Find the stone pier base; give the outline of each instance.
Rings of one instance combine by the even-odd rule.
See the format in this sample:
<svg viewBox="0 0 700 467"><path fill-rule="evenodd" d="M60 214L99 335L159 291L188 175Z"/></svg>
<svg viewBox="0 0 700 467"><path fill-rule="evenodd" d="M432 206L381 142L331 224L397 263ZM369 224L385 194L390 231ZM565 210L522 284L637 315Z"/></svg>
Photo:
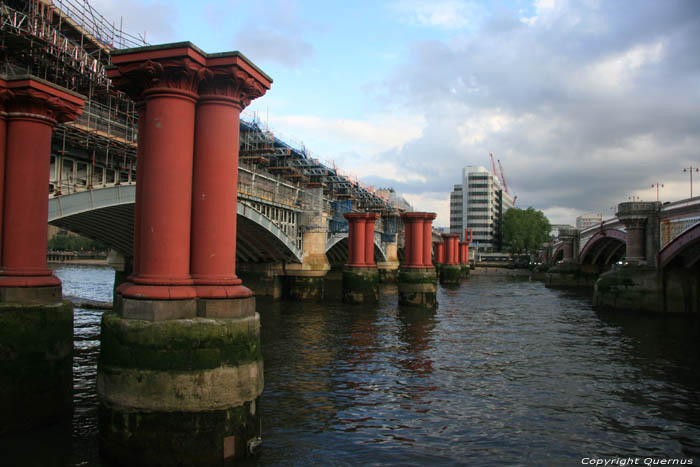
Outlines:
<svg viewBox="0 0 700 467"><path fill-rule="evenodd" d="M51 424L63 420L70 420L72 413L73 387L72 375L73 333L73 305L67 301L49 305L23 305L15 303L0 303L0 434L29 429Z"/></svg>
<svg viewBox="0 0 700 467"><path fill-rule="evenodd" d="M352 304L367 303L377 303L379 296L379 273L377 268L353 267L343 267L343 302Z"/></svg>
<svg viewBox="0 0 700 467"><path fill-rule="evenodd" d="M552 267L547 271L544 277L546 287L551 288L592 288L599 276L599 271L597 266L593 265L581 265L575 262L563 262Z"/></svg>
<svg viewBox="0 0 700 467"><path fill-rule="evenodd" d="M427 308L434 308L437 304L437 286L436 273L434 268L400 268L398 279L399 305L419 306Z"/></svg>
<svg viewBox="0 0 700 467"><path fill-rule="evenodd" d="M285 296L293 300L304 301L319 301L324 299L325 293L325 271L323 275L291 275L285 276Z"/></svg>
<svg viewBox="0 0 700 467"><path fill-rule="evenodd" d="M278 299L282 297L283 293L283 269L281 264L273 263L265 263L261 264L255 263L237 263L236 273L246 286L252 290L257 297L268 297L274 299Z"/></svg>
<svg viewBox="0 0 700 467"><path fill-rule="evenodd" d="M460 285L462 277L462 273L461 266L457 264L444 264L440 266L439 274L439 278L440 284L445 285Z"/></svg>
<svg viewBox="0 0 700 467"><path fill-rule="evenodd" d="M593 308L597 310L621 310L643 312L665 312L663 285L663 274L654 268L642 266L627 265L618 269L606 272L596 281L594 289ZM685 311L681 309L676 311Z"/></svg>
<svg viewBox="0 0 700 467"><path fill-rule="evenodd" d="M461 275L462 279L466 279L470 277L470 271L471 269L469 265L466 265L462 264L461 267Z"/></svg>
<svg viewBox="0 0 700 467"><path fill-rule="evenodd" d="M103 314L98 372L100 451L104 459L116 465L160 466L169 465L222 465L245 457L260 443L261 429L258 400L263 388L263 365L261 352L259 315L255 312L239 318L195 318L152 321L123 318L113 312Z"/></svg>
<svg viewBox="0 0 700 467"><path fill-rule="evenodd" d="M393 283L397 282L398 278L398 274L399 264L381 262L377 262L377 267L379 274L379 283Z"/></svg>

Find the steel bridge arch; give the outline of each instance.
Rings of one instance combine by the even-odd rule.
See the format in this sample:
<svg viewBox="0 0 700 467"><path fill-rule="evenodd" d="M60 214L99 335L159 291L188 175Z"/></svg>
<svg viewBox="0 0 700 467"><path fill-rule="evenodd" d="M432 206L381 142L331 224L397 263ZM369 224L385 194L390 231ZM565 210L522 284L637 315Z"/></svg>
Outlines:
<svg viewBox="0 0 700 467"><path fill-rule="evenodd" d="M607 257L604 261L604 264L608 264L613 256L616 254L621 246L626 246L627 239L626 232L618 229L601 229L591 236L579 253L579 261L581 264L586 263L587 256L591 255L592 257L590 264L598 264L598 258L600 254L608 252ZM608 247L612 247L611 251L607 251ZM599 250L596 252L596 247Z"/></svg>
<svg viewBox="0 0 700 467"><path fill-rule="evenodd" d="M130 185L118 185L49 198L49 223L102 242L127 257L133 257L133 207L135 202L136 184ZM237 260L252 261L270 261L302 263L302 249L269 219L253 208L239 200L237 204Z"/></svg>
<svg viewBox="0 0 700 467"><path fill-rule="evenodd" d="M344 263L348 258L348 247L347 243L348 235L347 231L340 233L336 233L330 236L327 242L325 251L328 259L331 264L335 264ZM377 240L377 235L375 235L374 242L374 253L375 261L386 262L387 258L386 253L382 247L382 243Z"/></svg>
<svg viewBox="0 0 700 467"><path fill-rule="evenodd" d="M690 268L697 264L700 259L700 221L684 231L660 250L657 256L657 262L659 269L664 269L676 259L682 260L683 266Z"/></svg>

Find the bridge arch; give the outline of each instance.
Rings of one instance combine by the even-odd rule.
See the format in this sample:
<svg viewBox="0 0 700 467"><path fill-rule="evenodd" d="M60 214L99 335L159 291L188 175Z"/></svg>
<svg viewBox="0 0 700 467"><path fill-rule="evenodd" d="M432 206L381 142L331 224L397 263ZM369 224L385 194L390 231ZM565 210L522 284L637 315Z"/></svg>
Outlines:
<svg viewBox="0 0 700 467"><path fill-rule="evenodd" d="M618 229L600 229L589 238L579 255L579 262L582 264L587 264L608 265L624 259L626 251L627 237L626 232Z"/></svg>
<svg viewBox="0 0 700 467"><path fill-rule="evenodd" d="M133 257L133 213L135 198L135 185L116 186L78 192L49 199L49 223L103 243L127 257ZM242 201L237 204L237 261L262 262L284 262L301 263L302 254L301 246L291 239L272 221Z"/></svg>
<svg viewBox="0 0 700 467"><path fill-rule="evenodd" d="M550 262L552 263L550 264L555 264L560 261L562 261L564 256L564 252L563 248L564 246L563 242L559 242L553 246L553 249Z"/></svg>
<svg viewBox="0 0 700 467"><path fill-rule="evenodd" d="M330 237L326 245L326 255L330 264L333 265L342 265L346 263L348 259L348 238L347 233L339 233ZM374 245L374 256L375 262L383 262L387 261L386 253L382 248L381 243L377 241L377 237L375 234Z"/></svg>
<svg viewBox="0 0 700 467"><path fill-rule="evenodd" d="M686 268L691 268L696 265L700 259L700 221L684 231L659 251L657 258L658 268L663 269L672 264L680 265Z"/></svg>

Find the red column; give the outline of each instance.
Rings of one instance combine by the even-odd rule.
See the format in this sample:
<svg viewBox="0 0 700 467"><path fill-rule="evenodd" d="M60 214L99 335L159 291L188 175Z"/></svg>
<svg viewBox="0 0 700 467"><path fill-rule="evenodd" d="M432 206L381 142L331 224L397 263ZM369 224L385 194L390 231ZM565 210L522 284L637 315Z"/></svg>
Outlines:
<svg viewBox="0 0 700 467"><path fill-rule="evenodd" d="M443 242L434 242L435 246L435 263L438 264L444 264L445 262L445 243Z"/></svg>
<svg viewBox="0 0 700 467"><path fill-rule="evenodd" d="M423 240L424 244L423 267L425 268L429 268L433 267L432 248L432 220L435 219L436 215L435 213L421 213L423 220Z"/></svg>
<svg viewBox="0 0 700 467"><path fill-rule="evenodd" d="M369 214L366 214L365 233L365 237L364 260L366 267L375 267L376 265L374 259L374 231L376 219L380 216L378 215L380 214L373 213Z"/></svg>
<svg viewBox="0 0 700 467"><path fill-rule="evenodd" d="M48 212L48 188L52 131L56 123L73 120L80 114L84 98L69 91L28 78L6 82L7 91L5 98L7 117L3 188L2 256L0 286L10 287L51 286L60 285L60 280L52 275L46 264Z"/></svg>
<svg viewBox="0 0 700 467"><path fill-rule="evenodd" d="M460 264L464 264L465 265L469 263L468 256L468 244L465 240L464 242L459 242L459 260Z"/></svg>
<svg viewBox="0 0 700 467"><path fill-rule="evenodd" d="M433 213L412 212L400 214L405 227L405 246L404 263L401 267L410 268L428 268L432 267L432 250L431 246L432 238L432 220L437 216Z"/></svg>
<svg viewBox="0 0 700 467"><path fill-rule="evenodd" d="M444 241L445 249L444 263L452 265L458 264L458 249L457 251L458 234L441 234Z"/></svg>
<svg viewBox="0 0 700 467"><path fill-rule="evenodd" d="M363 213L347 213L343 216L348 220L349 226L348 238L349 248L349 254L347 266L354 267L367 267L365 262L366 234L367 215Z"/></svg>
<svg viewBox="0 0 700 467"><path fill-rule="evenodd" d="M6 146L6 117L4 105L0 100L0 266L2 263L2 252L3 222L4 188L5 154ZM6 87L6 83L4 80L0 80L0 95L5 94Z"/></svg>
<svg viewBox="0 0 700 467"><path fill-rule="evenodd" d="M240 285L242 281L235 275L236 248L237 192L240 112L252 99L263 95L270 86L271 80L255 70L248 70L239 55L229 54L215 59L207 59L207 74L201 85L196 117L192 206L192 231L191 272L199 298L231 298L252 296L252 291Z"/></svg>
<svg viewBox="0 0 700 467"><path fill-rule="evenodd" d="M144 168L147 161L143 156L143 149L145 145L146 137L146 107L145 102L138 103L138 143L137 147L136 184L136 200L143 199L142 190L143 184L139 183L145 170ZM141 257L140 252L141 209L140 207L141 203L136 202L134 206L134 228L133 243L132 276L136 276L140 270L140 266L139 262Z"/></svg>
<svg viewBox="0 0 700 467"><path fill-rule="evenodd" d="M131 283L125 283L117 290L125 297L139 299L179 299L196 298L190 274L190 243L195 106L198 87L205 64L205 56L188 44L173 44L173 46L141 51L133 49L123 54L115 53L112 58L113 68L108 73L118 87L131 95L134 100L145 102L144 121L139 124L140 135L139 172L137 185L141 185L136 202L140 221L135 236L138 242L135 252L140 256L134 260L138 272L131 277Z"/></svg>

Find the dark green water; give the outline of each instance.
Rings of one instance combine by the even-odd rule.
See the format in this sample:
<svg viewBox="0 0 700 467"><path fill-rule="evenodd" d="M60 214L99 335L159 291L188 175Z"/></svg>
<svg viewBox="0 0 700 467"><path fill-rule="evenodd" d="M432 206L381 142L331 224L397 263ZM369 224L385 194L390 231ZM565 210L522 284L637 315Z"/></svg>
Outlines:
<svg viewBox="0 0 700 467"><path fill-rule="evenodd" d="M700 321L689 318L598 313L591 310L589 297L545 288L540 282L486 278L465 281L459 288L439 290L439 307L433 311L398 308L395 288L386 287L377 306L350 306L331 301L319 304L259 301L265 368L265 389L260 403L263 419L263 453L252 465L582 465L582 458L639 458L638 466L668 458L700 463ZM7 465L100 465L96 442L96 396L94 390L100 311L75 309L75 415L71 425L0 440ZM95 267L60 267L57 272L64 282L64 294L109 301L113 271Z"/></svg>

